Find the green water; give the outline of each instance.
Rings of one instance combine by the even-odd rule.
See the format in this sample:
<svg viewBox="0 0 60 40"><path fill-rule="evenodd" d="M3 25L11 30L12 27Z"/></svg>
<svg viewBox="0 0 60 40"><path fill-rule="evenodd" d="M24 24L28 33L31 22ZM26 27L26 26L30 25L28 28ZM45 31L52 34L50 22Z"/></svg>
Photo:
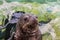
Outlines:
<svg viewBox="0 0 60 40"><path fill-rule="evenodd" d="M5 0L8 2L18 1L19 2L36 2L41 3L52 2L56 2L60 0ZM1 1L2 0L0 0L0 1Z"/></svg>

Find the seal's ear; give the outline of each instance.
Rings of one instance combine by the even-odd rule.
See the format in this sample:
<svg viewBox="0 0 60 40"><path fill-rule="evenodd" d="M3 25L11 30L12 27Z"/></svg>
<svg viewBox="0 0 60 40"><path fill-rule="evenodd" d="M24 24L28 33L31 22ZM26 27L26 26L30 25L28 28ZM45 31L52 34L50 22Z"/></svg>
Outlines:
<svg viewBox="0 0 60 40"><path fill-rule="evenodd" d="M38 18L38 16L34 15L35 18Z"/></svg>

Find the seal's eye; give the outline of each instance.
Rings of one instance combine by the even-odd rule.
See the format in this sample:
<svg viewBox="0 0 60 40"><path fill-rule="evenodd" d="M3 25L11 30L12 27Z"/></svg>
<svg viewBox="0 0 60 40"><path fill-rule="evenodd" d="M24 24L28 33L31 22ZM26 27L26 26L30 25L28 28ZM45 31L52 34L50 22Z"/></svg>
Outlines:
<svg viewBox="0 0 60 40"><path fill-rule="evenodd" d="M29 21L29 16L25 16L24 19L24 21Z"/></svg>
<svg viewBox="0 0 60 40"><path fill-rule="evenodd" d="M24 18L24 21L27 21L27 18Z"/></svg>
<svg viewBox="0 0 60 40"><path fill-rule="evenodd" d="M37 15L36 18L38 18Z"/></svg>

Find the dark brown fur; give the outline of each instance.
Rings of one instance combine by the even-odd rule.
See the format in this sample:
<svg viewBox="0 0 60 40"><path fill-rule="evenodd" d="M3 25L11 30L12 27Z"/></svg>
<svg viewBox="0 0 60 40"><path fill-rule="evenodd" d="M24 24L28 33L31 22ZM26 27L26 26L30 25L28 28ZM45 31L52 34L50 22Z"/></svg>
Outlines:
<svg viewBox="0 0 60 40"><path fill-rule="evenodd" d="M42 40L41 32L40 32L38 28L38 24L37 17L33 15L27 14L25 14L21 16L17 24L16 28L16 32L14 38L14 40Z"/></svg>

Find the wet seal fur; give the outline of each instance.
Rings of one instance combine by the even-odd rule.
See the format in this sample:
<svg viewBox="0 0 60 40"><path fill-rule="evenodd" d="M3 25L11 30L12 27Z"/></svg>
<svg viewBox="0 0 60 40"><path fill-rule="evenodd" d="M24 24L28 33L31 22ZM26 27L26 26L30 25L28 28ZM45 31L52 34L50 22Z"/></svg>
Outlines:
<svg viewBox="0 0 60 40"><path fill-rule="evenodd" d="M41 32L40 31L38 25L38 21L36 16L32 14L23 14L19 19L19 21L17 22L15 36L14 34L14 39L12 40L42 40Z"/></svg>

